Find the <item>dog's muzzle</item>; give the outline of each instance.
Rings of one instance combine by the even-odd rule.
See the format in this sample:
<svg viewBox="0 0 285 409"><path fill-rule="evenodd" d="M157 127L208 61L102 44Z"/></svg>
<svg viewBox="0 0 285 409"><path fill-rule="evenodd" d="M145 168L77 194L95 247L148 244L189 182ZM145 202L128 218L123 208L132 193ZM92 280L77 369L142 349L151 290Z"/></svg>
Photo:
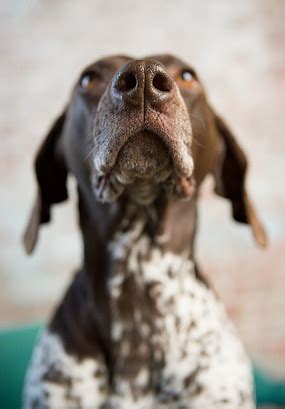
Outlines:
<svg viewBox="0 0 285 409"><path fill-rule="evenodd" d="M162 64L154 60L135 60L127 63L118 70L100 101L95 118L93 131L94 155L94 173L92 177L94 191L98 199L102 201L113 201L123 192L125 185L143 181L154 185L166 183L171 177L183 182L180 190L184 196L190 195L190 181L193 171L193 162L190 149L192 137L192 132L190 120L184 101L177 86Z"/></svg>

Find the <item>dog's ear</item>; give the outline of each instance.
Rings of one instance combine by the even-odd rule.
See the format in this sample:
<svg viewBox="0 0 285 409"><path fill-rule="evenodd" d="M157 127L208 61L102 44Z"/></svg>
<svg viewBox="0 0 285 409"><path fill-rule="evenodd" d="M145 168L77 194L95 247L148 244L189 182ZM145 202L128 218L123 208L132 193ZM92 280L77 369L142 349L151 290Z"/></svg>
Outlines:
<svg viewBox="0 0 285 409"><path fill-rule="evenodd" d="M23 238L25 249L28 254L32 253L37 241L38 233L40 224L46 223L50 221L50 208L52 204L61 202L67 199L68 195L67 190L67 170L59 146L59 139L63 129L66 115L65 111L54 123L41 146L36 156L35 163L35 170L38 187L38 192Z"/></svg>
<svg viewBox="0 0 285 409"><path fill-rule="evenodd" d="M218 116L214 112L214 119L216 128L220 139L221 147L214 170L215 185L215 192L219 195L230 200L232 205L232 214L234 219L239 222L250 224L256 241L261 247L267 247L267 237L264 229L257 215L246 189L245 183L247 168L247 158L226 123Z"/></svg>

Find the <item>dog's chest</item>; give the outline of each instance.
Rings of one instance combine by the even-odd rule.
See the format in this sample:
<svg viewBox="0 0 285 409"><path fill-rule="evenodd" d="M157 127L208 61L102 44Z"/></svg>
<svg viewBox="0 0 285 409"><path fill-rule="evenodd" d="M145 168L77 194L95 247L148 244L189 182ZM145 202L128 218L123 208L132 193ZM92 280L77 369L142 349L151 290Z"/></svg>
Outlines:
<svg viewBox="0 0 285 409"><path fill-rule="evenodd" d="M35 351L30 369L26 381L25 407L99 408L126 409L135 407L139 409L175 408L186 409L253 409L251 368L242 345L239 340L221 305L211 290L195 277L193 265L190 259L183 255L178 255L165 251L143 234L143 224L137 223L130 229L117 233L109 247L109 255L111 260L108 283L112 317L111 328L113 361L110 367L106 366L102 352L99 347L96 354L84 359L71 355L65 350L60 334L54 334L47 331L43 334Z"/></svg>
<svg viewBox="0 0 285 409"><path fill-rule="evenodd" d="M117 396L131 396L136 399L140 397L151 398L154 391L160 403L189 402L189 396L199 396L208 383L215 385L220 382L216 378L225 361L230 375L231 367L230 362L235 363L242 359L240 366L247 365L243 350L236 336L234 329L227 319L224 309L210 289L196 278L192 261L187 257L162 250L159 246L150 242L149 238L141 233L140 223L130 231L118 234L110 247L113 257L117 262L108 283L111 296L112 324L112 338L115 353L114 382ZM224 377L227 370L222 369Z"/></svg>

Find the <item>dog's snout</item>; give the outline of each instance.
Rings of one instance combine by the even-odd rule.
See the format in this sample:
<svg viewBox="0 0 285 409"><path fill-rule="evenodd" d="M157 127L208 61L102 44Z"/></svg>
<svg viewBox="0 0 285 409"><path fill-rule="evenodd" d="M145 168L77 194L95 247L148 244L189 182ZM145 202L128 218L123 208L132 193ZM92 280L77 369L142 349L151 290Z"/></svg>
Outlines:
<svg viewBox="0 0 285 409"><path fill-rule="evenodd" d="M192 132L191 123L186 104L172 75L172 71L153 57L136 60L129 60L123 64L115 71L109 73L113 76L99 102L94 116L93 135L94 147L92 151L93 160L92 165L96 176L94 188L96 192L103 190L117 197L122 193L117 185L126 187L133 184L135 192L137 180L145 186L154 186L157 195L164 186L169 194L188 195L190 190L188 183L193 172L193 160L191 152ZM176 183L181 179L181 189L175 190ZM98 180L99 176L108 176L109 180L105 178Z"/></svg>
<svg viewBox="0 0 285 409"><path fill-rule="evenodd" d="M174 84L172 79L167 72L165 66L154 60L136 60L124 64L115 75L111 85L111 91L112 95L115 100L123 100L125 103L139 106L147 103L158 106L169 100L173 93Z"/></svg>

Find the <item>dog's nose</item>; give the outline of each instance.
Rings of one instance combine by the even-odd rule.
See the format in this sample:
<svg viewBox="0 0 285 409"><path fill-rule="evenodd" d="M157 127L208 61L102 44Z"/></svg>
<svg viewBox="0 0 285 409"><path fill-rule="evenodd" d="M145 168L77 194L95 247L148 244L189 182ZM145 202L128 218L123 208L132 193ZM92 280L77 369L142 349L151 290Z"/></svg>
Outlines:
<svg viewBox="0 0 285 409"><path fill-rule="evenodd" d="M173 96L174 82L167 72L166 68L157 61L149 59L150 60L137 60L128 62L121 67L115 75L111 85L111 92L114 99L118 101L122 99L125 103L137 106L143 106L145 103L149 103L157 108L162 104L169 100Z"/></svg>

